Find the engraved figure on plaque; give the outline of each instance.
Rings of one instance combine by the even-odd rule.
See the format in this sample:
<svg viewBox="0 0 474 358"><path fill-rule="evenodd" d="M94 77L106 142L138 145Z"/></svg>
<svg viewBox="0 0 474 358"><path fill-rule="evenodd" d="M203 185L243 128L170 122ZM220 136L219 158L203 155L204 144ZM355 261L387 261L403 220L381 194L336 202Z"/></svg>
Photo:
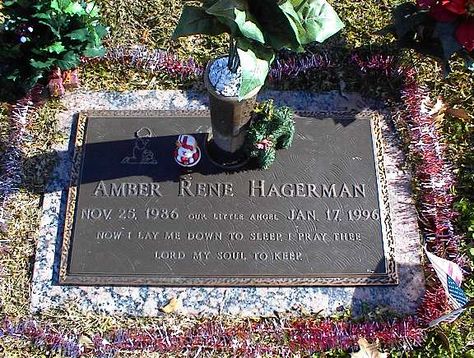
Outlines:
<svg viewBox="0 0 474 358"><path fill-rule="evenodd" d="M121 160L121 164L146 165L154 165L158 164L154 154L151 150L147 148L153 133L150 129L146 127L142 127L135 132L135 139L131 155L125 157Z"/></svg>

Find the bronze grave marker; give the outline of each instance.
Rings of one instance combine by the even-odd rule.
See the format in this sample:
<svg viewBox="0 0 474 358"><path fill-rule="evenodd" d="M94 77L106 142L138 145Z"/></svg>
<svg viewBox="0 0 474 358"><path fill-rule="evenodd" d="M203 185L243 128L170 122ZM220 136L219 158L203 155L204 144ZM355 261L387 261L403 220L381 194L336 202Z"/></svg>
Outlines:
<svg viewBox="0 0 474 358"><path fill-rule="evenodd" d="M72 174L63 239L59 280L61 284L88 285L242 286L247 285L301 286L306 285L391 285L398 284L383 164L380 129L376 118L368 115L343 114L333 115L311 114L296 117L296 135L291 149L279 151L274 166L265 171L245 167L235 172L224 171L210 161L205 149L206 133L211 121L205 112L183 112L97 111L79 115ZM175 142L180 134L193 134L198 140L202 153L201 161L193 169L182 169L174 160Z"/></svg>

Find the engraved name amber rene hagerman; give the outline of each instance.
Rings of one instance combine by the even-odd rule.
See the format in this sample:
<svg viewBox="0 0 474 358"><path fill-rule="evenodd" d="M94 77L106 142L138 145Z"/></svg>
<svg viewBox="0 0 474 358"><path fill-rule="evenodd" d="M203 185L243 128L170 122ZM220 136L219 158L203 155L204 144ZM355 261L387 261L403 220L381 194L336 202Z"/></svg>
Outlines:
<svg viewBox="0 0 474 358"><path fill-rule="evenodd" d="M393 285L398 283L390 221L379 121L377 116L370 114L343 114L329 116L316 113L301 114L295 118L297 132L292 148L279 152L278 159L268 171L256 170L249 166L234 172L227 172L214 165L206 153L207 132L210 122L207 112L129 111L97 111L79 115L65 222L59 277L60 284L87 285L123 285L224 286L264 285L285 286L324 285ZM202 159L191 169L182 168L175 162L173 154L176 140L180 134L193 134L202 150Z"/></svg>

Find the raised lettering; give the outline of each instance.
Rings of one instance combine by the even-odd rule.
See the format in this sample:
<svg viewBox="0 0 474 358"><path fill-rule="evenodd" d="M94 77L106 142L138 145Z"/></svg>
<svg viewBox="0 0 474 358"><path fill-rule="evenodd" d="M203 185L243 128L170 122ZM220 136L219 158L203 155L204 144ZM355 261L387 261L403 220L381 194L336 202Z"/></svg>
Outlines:
<svg viewBox="0 0 474 358"><path fill-rule="evenodd" d="M361 233L345 232L343 233L334 233L333 235L333 239L336 241L361 241Z"/></svg>
<svg viewBox="0 0 474 358"><path fill-rule="evenodd" d="M102 181L100 181L97 185L92 195L95 196L99 196L99 191L101 194L100 196L106 196L108 197L109 195L107 191L105 183Z"/></svg>
<svg viewBox="0 0 474 358"><path fill-rule="evenodd" d="M159 189L160 189L160 184L158 183L151 183L151 191L152 195L150 196L153 196L153 194L159 197L162 197L162 195Z"/></svg>
<svg viewBox="0 0 474 358"><path fill-rule="evenodd" d="M137 234L137 238L141 240L157 240L159 239L158 234L159 236L159 232L145 232L139 231Z"/></svg>
<svg viewBox="0 0 474 358"><path fill-rule="evenodd" d="M224 183L224 195L222 196L228 196L232 197L234 196L233 189L233 184L231 183Z"/></svg>
<svg viewBox="0 0 474 358"><path fill-rule="evenodd" d="M221 189L224 189L225 184L221 184L217 183L213 185L211 183L209 186L209 196L213 196L214 195L218 197L223 196L222 194L221 196Z"/></svg>
<svg viewBox="0 0 474 358"><path fill-rule="evenodd" d="M305 189L305 184L303 183L298 183L294 186L296 186L296 196L299 197L303 197L307 196L307 192L309 192L309 190L307 190L307 186ZM306 188L306 193L305 191Z"/></svg>
<svg viewBox="0 0 474 358"><path fill-rule="evenodd" d="M365 190L365 184L355 184L357 185L353 185L353 196L356 198L360 197L359 196L359 194L363 197L365 198L366 197Z"/></svg>
<svg viewBox="0 0 474 358"><path fill-rule="evenodd" d="M277 214L273 213L253 213L249 215L249 220L253 221L262 220L268 220L277 221L279 220Z"/></svg>
<svg viewBox="0 0 474 358"><path fill-rule="evenodd" d="M165 240L179 240L181 239L180 234L180 232L165 232L164 235Z"/></svg>
<svg viewBox="0 0 474 358"><path fill-rule="evenodd" d="M94 208L92 209L82 209L81 212L81 219L92 220L110 220L111 218L112 209L106 209Z"/></svg>
<svg viewBox="0 0 474 358"><path fill-rule="evenodd" d="M250 235L249 239L252 241L282 241L282 233L278 232L279 233L259 233L252 232Z"/></svg>
<svg viewBox="0 0 474 358"><path fill-rule="evenodd" d="M258 180L258 185L256 180L250 180L249 183L249 193L250 197L254 197L256 196L260 197L264 197L264 191L265 181L263 180ZM257 190L259 194L255 195L255 193Z"/></svg>
<svg viewBox="0 0 474 358"><path fill-rule="evenodd" d="M185 179L181 179L179 183L178 196L185 196L212 197L214 196L219 197L230 196L230 197L234 196L233 191L233 183L219 183L221 182L214 183L198 182L194 184L194 188L191 187L192 185L191 181Z"/></svg>
<svg viewBox="0 0 474 358"><path fill-rule="evenodd" d="M189 180L183 179L179 181L179 187L178 196L190 196L194 196L190 189L191 183ZM185 194L186 192L186 195Z"/></svg>
<svg viewBox="0 0 474 358"><path fill-rule="evenodd" d="M266 186L264 180L249 180L249 196L252 197L286 197L284 198L295 197L336 198L339 197L352 198L365 197L365 184L355 184L349 185L345 183L336 185L335 183L329 184L301 183L286 183L280 184L272 183Z"/></svg>
<svg viewBox="0 0 474 358"><path fill-rule="evenodd" d="M268 197L274 196L281 197L280 191L279 191L277 186L275 184L271 184L267 194Z"/></svg>
<svg viewBox="0 0 474 358"><path fill-rule="evenodd" d="M185 258L186 256L184 252L182 251L155 251L155 259L162 260L181 260Z"/></svg>
<svg viewBox="0 0 474 358"><path fill-rule="evenodd" d="M115 183L111 183L110 186L110 196L121 197L121 196L125 196L125 191L124 189L125 183L120 183L122 184L118 185Z"/></svg>
<svg viewBox="0 0 474 358"><path fill-rule="evenodd" d="M282 197L290 197L294 196L293 184L286 183L282 185L280 189Z"/></svg>
<svg viewBox="0 0 474 358"><path fill-rule="evenodd" d="M207 251L206 252L200 251L194 251L192 257L193 260L202 261L200 260L205 260L209 259L211 252Z"/></svg>
<svg viewBox="0 0 474 358"><path fill-rule="evenodd" d="M104 181L100 181L96 186L93 191L92 196L109 197L117 197L140 196L148 197L151 196L156 196L161 197L162 195L159 190L160 186L159 183L111 183L106 185Z"/></svg>
<svg viewBox="0 0 474 358"><path fill-rule="evenodd" d="M339 193L339 197L344 197L342 196L349 197L353 197L346 184L342 184L341 189Z"/></svg>
<svg viewBox="0 0 474 358"><path fill-rule="evenodd" d="M271 258L276 261L302 261L302 253L300 252L295 252L292 251L288 252L273 252Z"/></svg>
<svg viewBox="0 0 474 358"><path fill-rule="evenodd" d="M96 235L96 239L101 240L103 239L108 240L120 240L122 236L122 232L112 231L106 231L104 232L97 232Z"/></svg>
<svg viewBox="0 0 474 358"><path fill-rule="evenodd" d="M320 198L320 194L318 192L317 194L317 189L316 184L312 183L311 183L307 185L308 190L308 194L307 195L311 197L312 196L319 198Z"/></svg>
<svg viewBox="0 0 474 358"><path fill-rule="evenodd" d="M288 220L308 220L317 221L316 212L316 210L308 210L304 211L297 209L290 209L289 215L287 217Z"/></svg>
<svg viewBox="0 0 474 358"><path fill-rule="evenodd" d="M335 197L336 195L336 193L335 184L331 184L329 188L324 184L322 184L322 192L321 197Z"/></svg>
<svg viewBox="0 0 474 358"><path fill-rule="evenodd" d="M207 196L206 190L207 188L207 184L205 183L201 183L201 182L196 184L196 196ZM210 184L209 186L211 186Z"/></svg>
<svg viewBox="0 0 474 358"><path fill-rule="evenodd" d="M237 261L242 260L240 261L245 261L247 260L245 254L245 252L240 251L236 252L230 251L228 252L217 252L216 254L216 258L219 260L233 261Z"/></svg>
<svg viewBox="0 0 474 358"><path fill-rule="evenodd" d="M220 232L188 232L187 235L187 239L190 240L203 241L222 240L222 233Z"/></svg>

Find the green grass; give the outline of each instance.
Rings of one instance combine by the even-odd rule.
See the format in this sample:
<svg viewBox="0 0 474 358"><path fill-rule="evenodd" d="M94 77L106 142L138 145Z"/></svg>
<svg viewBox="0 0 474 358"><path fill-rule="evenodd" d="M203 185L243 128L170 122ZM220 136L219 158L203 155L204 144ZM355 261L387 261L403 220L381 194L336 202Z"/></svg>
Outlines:
<svg viewBox="0 0 474 358"><path fill-rule="evenodd" d="M474 101L471 94L474 83L473 74L465 71L459 59L452 61L453 72L446 78L442 78L440 67L434 60L420 56L410 51L397 52L393 37L377 35L377 31L390 23L390 10L402 1L383 0L349 1L330 1L347 26L341 33L323 45L314 46L310 50L328 52L330 57L338 59L332 71L319 71L297 82L283 83L279 88L324 91L338 88L340 79L345 81L349 90L357 90L367 95L394 99L398 93L398 83L368 83L343 62L352 50L368 53L397 54L403 63L415 67L422 82L436 96L441 96L452 108L464 110L467 114L461 116L459 111L446 115L441 127L448 143L449 154L460 180L455 190L461 215L458 222L459 232L470 236L462 247L467 256L474 245L469 227L474 217L474 182L473 125ZM41 195L55 162L55 155L41 155L49 153L52 145L64 139L56 129L55 114L61 109L58 102L50 101L38 113L29 131L30 135L23 148L25 156L22 188L8 208L13 219L6 233L0 233L0 240L10 240L9 244L1 246L7 251L0 257L0 314L16 318L29 315L29 293L36 238L39 224ZM210 38L196 36L172 41L171 34L180 14L182 2L177 0L144 0L135 2L130 0L98 0L106 24L110 27L110 35L106 41L106 46L123 46L138 45L169 50L184 60L191 56L203 65L214 55L227 52L225 36ZM81 69L81 79L86 89L119 91L145 89L202 88L198 83L184 83L164 75L155 76L120 64L103 63L88 65ZM411 353L392 352L393 357L473 357L474 321L472 310L454 324L441 326L431 331L425 346ZM74 328L85 335L109 331L119 327L141 327L164 320L177 325L190 323L183 319L161 317L152 319L119 317L85 313L73 306L46 312L36 318L59 327ZM48 357L53 355L32 345L26 341L15 339L0 339L0 349L6 357ZM0 109L0 151L4 151L8 143L9 128L6 119L7 108L3 105ZM465 285L466 292L474 298L474 278L469 276ZM334 351L314 357L348 357L347 353ZM124 357L140 357L141 353L121 355Z"/></svg>

